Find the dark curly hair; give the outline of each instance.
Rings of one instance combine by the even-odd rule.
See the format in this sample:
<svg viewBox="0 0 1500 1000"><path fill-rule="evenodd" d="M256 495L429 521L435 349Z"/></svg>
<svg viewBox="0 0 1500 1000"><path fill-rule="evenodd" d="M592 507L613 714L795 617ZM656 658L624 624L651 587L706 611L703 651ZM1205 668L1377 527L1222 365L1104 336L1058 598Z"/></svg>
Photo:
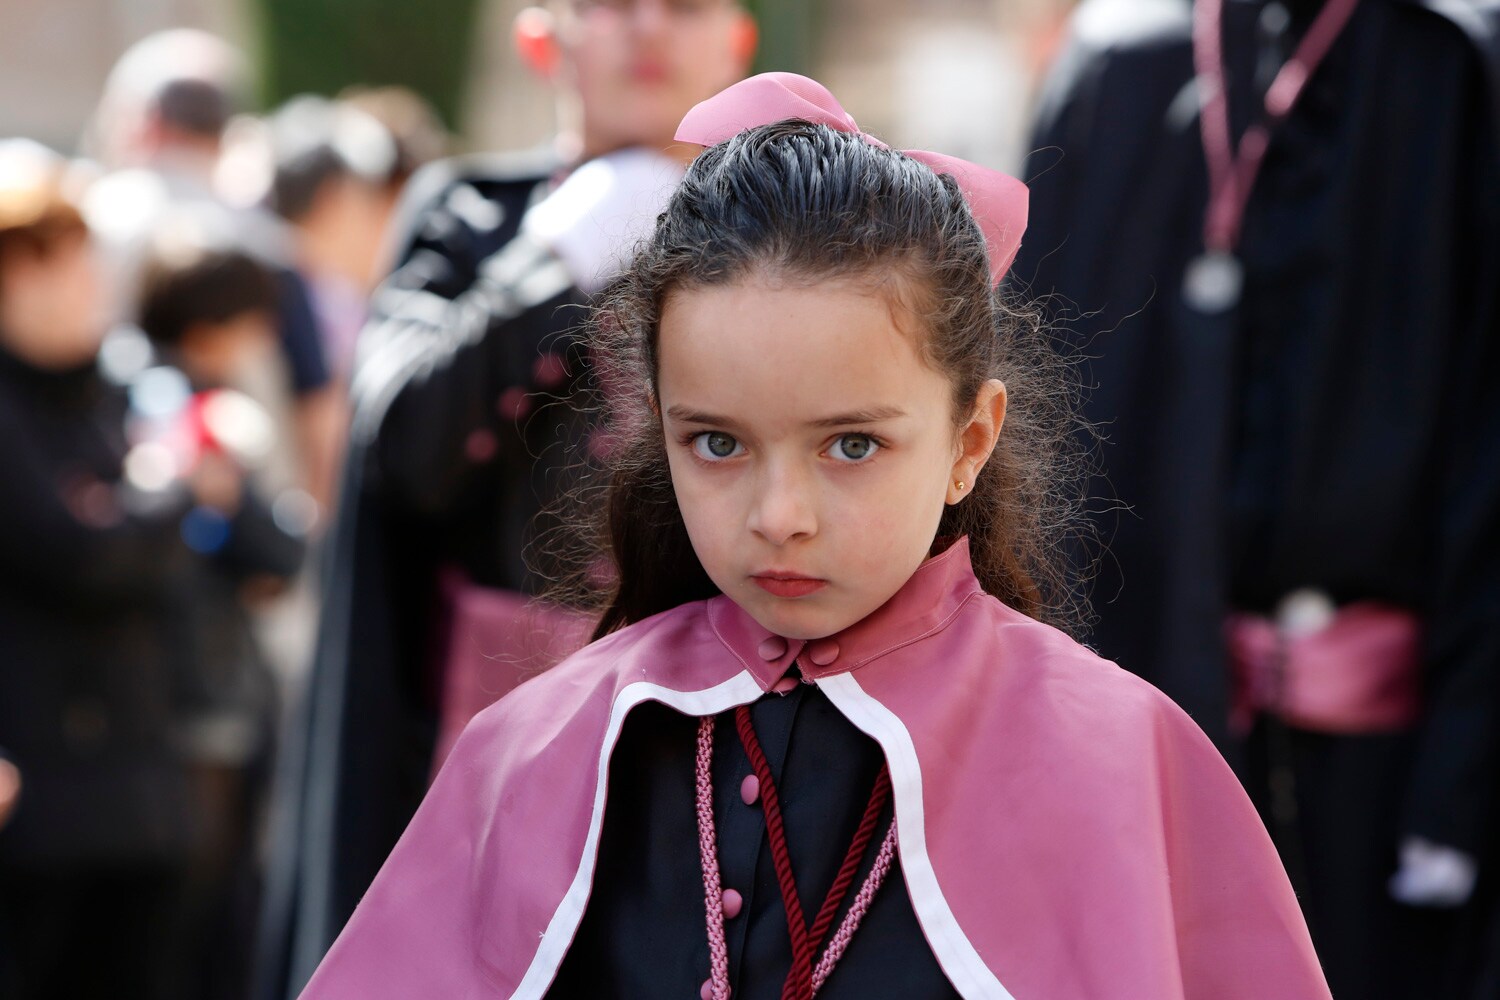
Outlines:
<svg viewBox="0 0 1500 1000"><path fill-rule="evenodd" d="M924 359L951 380L954 421L965 422L986 379L999 378L1008 386L1009 410L997 448L965 499L944 510L937 537L969 537L975 573L986 591L1032 617L1076 631L1084 619L1065 540L1084 529L1079 514L1083 459L1072 367L1053 353L1036 310L1015 308L993 291L985 241L955 181L900 153L821 125L792 119L743 132L700 154L628 270L608 287L594 313L590 341L611 437L604 497L585 497L578 507L590 524L573 523L566 537L582 548L568 564L582 568L592 562L597 583L600 553L612 556L612 581L599 596L602 613L596 637L688 601L718 594L694 553L675 499L660 420L654 409L659 319L669 297L689 289L733 283L757 272L808 284L830 279L865 281L919 322ZM576 597L581 571L558 590Z"/></svg>

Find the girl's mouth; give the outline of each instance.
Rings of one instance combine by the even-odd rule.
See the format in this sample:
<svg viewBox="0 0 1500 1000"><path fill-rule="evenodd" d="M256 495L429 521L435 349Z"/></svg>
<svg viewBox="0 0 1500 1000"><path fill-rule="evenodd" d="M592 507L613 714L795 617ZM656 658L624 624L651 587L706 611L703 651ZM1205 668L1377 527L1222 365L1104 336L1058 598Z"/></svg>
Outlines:
<svg viewBox="0 0 1500 1000"><path fill-rule="evenodd" d="M668 78L668 72L665 64L655 60L641 59L632 64L630 68L630 74L633 81L637 83L648 84L660 84L666 82Z"/></svg>
<svg viewBox="0 0 1500 1000"><path fill-rule="evenodd" d="M800 598L811 594L827 586L827 581L793 574L774 572L752 574L752 580L763 589L774 596L785 598Z"/></svg>

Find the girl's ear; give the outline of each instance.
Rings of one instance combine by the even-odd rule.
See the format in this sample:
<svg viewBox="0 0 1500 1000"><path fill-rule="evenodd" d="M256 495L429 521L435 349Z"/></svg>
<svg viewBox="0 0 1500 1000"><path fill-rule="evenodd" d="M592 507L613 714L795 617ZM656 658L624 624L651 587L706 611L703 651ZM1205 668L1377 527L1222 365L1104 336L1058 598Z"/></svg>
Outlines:
<svg viewBox="0 0 1500 1000"><path fill-rule="evenodd" d="M954 504L966 497L996 446L1005 418L1007 403L1007 392L1004 383L997 379L990 379L981 385L968 423L960 429L958 437L959 451L951 471L946 500L947 504Z"/></svg>
<svg viewBox="0 0 1500 1000"><path fill-rule="evenodd" d="M513 40L517 53L531 72L545 81L551 81L556 74L561 56L561 51L557 36L555 19L550 12L539 7L528 7L518 13L513 24Z"/></svg>

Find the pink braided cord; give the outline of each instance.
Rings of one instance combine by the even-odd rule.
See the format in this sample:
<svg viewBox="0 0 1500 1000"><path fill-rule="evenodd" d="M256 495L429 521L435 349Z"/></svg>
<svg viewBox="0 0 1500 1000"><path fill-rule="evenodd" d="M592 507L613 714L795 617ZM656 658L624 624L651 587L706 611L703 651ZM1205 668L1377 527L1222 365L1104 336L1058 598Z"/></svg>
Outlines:
<svg viewBox="0 0 1500 1000"><path fill-rule="evenodd" d="M711 772L714 716L706 716L699 719L696 761L696 808L704 885L710 960L710 997L714 1000L728 1000L730 993L728 970L728 955L724 926L723 897L717 853L712 791Z"/></svg>
<svg viewBox="0 0 1500 1000"><path fill-rule="evenodd" d="M835 965L842 956L890 869L893 861L897 842L895 821L893 817L871 870L840 925L828 944L814 971L812 987L814 995L820 990Z"/></svg>
<svg viewBox="0 0 1500 1000"><path fill-rule="evenodd" d="M710 955L709 997L713 1000L728 1000L730 993L727 944L725 936L722 887L717 855L716 828L714 818L711 767L715 717L706 716L699 719L695 772L697 821L704 882L706 918ZM897 843L896 823L893 816L871 869L835 933L829 941L811 976L811 993L818 992L843 954L892 866ZM878 792L883 782L878 781L875 799L878 803L885 797Z"/></svg>

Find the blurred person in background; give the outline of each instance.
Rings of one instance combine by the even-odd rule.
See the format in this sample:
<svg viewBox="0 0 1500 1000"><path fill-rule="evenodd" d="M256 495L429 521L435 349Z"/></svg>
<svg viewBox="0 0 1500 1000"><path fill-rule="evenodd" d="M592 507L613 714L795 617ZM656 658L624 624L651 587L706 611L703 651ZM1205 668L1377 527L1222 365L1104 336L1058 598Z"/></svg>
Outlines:
<svg viewBox="0 0 1500 1000"><path fill-rule="evenodd" d="M256 356L276 350L277 285L273 274L236 241L217 236L190 212L168 215L152 237L144 269L140 321L160 360L184 376L182 410L170 420L195 438L178 446L198 451L192 460L201 478L215 472L226 495L212 507L197 507L183 523L184 541L203 557L179 621L190 642L192 667L180 691L186 738L204 794L211 797L220 824L196 881L203 947L201 984L204 996L229 998L245 996L259 888L259 851L278 717L276 683L251 627L249 612L282 590L300 566L308 522L297 506L307 495L291 488L268 500L253 472L274 450L276 427L270 415L250 398L230 388ZM170 369L157 369L138 378L163 377Z"/></svg>
<svg viewBox="0 0 1500 1000"><path fill-rule="evenodd" d="M126 51L109 74L89 138L108 174L90 189L84 212L108 254L112 306L119 320L135 320L140 304L141 261L152 232L163 216L179 205L222 208L241 239L273 269L278 283L277 326L282 359L293 404L297 449L306 486L325 508L331 500L344 421L343 400L330 375L307 282L296 269L293 249L276 220L266 212L226 204L217 183L226 125L245 100L248 87L241 54L217 36L193 29L173 29L144 38Z"/></svg>
<svg viewBox="0 0 1500 1000"><path fill-rule="evenodd" d="M269 119L270 144L274 161L269 205L292 226L299 269L307 278L324 339L324 351L336 380L346 385L352 369L356 336L367 318L369 297L388 269L386 236L400 193L416 169L441 155L446 137L434 113L418 96L396 87L361 92L349 99L331 100L313 96L295 97Z"/></svg>
<svg viewBox="0 0 1500 1000"><path fill-rule="evenodd" d="M524 11L515 23L518 48L529 67L555 84L561 130L552 148L525 155L465 158L436 165L414 178L398 219L397 268L374 294L371 321L361 336L352 384L351 441L328 577L300 771L287 774L286 839L273 859L263 997L295 995L322 957L411 817L442 749L479 703L442 698L465 656L525 657L524 642L511 649L460 638L469 613L526 621L525 606L553 572L527 564L526 550L551 524L541 513L563 500L585 455L589 420L572 405L590 386L586 346L576 341L582 305L611 276L636 239L646 234L696 149L672 143L684 112L745 74L757 41L753 22L733 0L577 0ZM565 645L583 640L580 624L545 618L531 631ZM505 681L475 685L497 698Z"/></svg>
<svg viewBox="0 0 1500 1000"><path fill-rule="evenodd" d="M1491 383L1500 361L1500 47L1495 4L1335 0L1086 0L1043 96L1033 148L1031 231L1013 273L1079 310L1067 323L1087 360L1087 415L1103 429L1102 484L1127 508L1100 522L1109 547L1097 587L1097 648L1174 696L1236 761L1299 889L1333 994L1343 1000L1500 996L1500 980L1472 993L1473 930L1494 890L1495 740L1500 673L1500 406Z"/></svg>
<svg viewBox="0 0 1500 1000"><path fill-rule="evenodd" d="M18 1000L104 995L162 1000L211 995L204 985L231 972L212 962L205 920L217 858L239 820L226 806L202 747L206 711L196 695L211 670L192 630L209 573L288 572L288 562L244 560L232 569L197 544L202 522L218 524L225 539L237 538L247 524L242 475L229 462L180 464L168 443L189 439L188 429L169 421L154 435L143 418L161 413L151 379L126 388L104 379L95 363L106 326L105 291L86 225L70 191L66 161L32 143L0 142L0 444L6 474L0 478L0 744L21 782L0 838L0 938L8 943L10 967L0 970L0 994Z"/></svg>

